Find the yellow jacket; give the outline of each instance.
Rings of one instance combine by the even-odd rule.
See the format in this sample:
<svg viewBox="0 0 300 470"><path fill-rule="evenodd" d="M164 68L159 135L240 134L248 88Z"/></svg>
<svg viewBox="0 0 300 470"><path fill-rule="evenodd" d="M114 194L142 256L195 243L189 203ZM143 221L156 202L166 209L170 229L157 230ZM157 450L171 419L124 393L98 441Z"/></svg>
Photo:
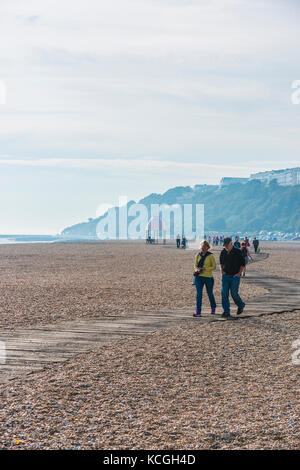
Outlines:
<svg viewBox="0 0 300 470"><path fill-rule="evenodd" d="M207 277L213 277L212 271L216 270L216 264L215 259L213 254L212 253L206 257L204 261L203 270L203 272L199 274L200 276ZM199 253L198 253L195 258L194 268L195 272L198 271L198 262L199 262L201 258Z"/></svg>

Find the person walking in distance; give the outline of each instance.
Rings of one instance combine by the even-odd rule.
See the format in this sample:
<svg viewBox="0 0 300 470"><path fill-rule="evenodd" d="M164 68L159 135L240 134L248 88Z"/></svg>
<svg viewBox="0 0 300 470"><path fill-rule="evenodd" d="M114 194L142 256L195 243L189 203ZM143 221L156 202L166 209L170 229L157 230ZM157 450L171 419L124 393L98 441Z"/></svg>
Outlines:
<svg viewBox="0 0 300 470"><path fill-rule="evenodd" d="M224 249L221 251L220 258L220 268L222 276L222 302L223 312L222 317L229 318L230 316L230 312L229 291L233 299L238 308L237 315L242 314L245 304L239 295L238 290L239 292L240 278L245 266L245 261L240 249L234 247L231 238L226 237L223 242Z"/></svg>
<svg viewBox="0 0 300 470"><path fill-rule="evenodd" d="M259 243L259 241L255 236L253 240L252 244L253 242L253 246L254 248L256 254L258 249Z"/></svg>
<svg viewBox="0 0 300 470"><path fill-rule="evenodd" d="M244 241L247 247L250 247L250 243L248 238L246 235L244 238Z"/></svg>
<svg viewBox="0 0 300 470"><path fill-rule="evenodd" d="M244 258L245 262L245 266L242 277L245 277L246 269L246 267L249 261L249 257L250 258L252 262L253 259L247 246L245 242L242 242L241 251L242 254Z"/></svg>
<svg viewBox="0 0 300 470"><path fill-rule="evenodd" d="M180 234L178 234L176 240L177 248L180 248L181 241Z"/></svg>
<svg viewBox="0 0 300 470"><path fill-rule="evenodd" d="M209 298L211 309L211 314L215 314L216 307L216 303L213 291L214 284L214 280L212 272L216 269L216 264L215 259L213 254L209 251L210 247L209 243L204 239L200 244L200 252L196 255L194 265L194 281L193 283L196 287L196 312L192 315L196 317L201 317L202 303L202 299L203 287L205 286Z"/></svg>
<svg viewBox="0 0 300 470"><path fill-rule="evenodd" d="M236 248L240 248L241 246L241 242L240 244L239 238L237 235L235 238L234 247Z"/></svg>

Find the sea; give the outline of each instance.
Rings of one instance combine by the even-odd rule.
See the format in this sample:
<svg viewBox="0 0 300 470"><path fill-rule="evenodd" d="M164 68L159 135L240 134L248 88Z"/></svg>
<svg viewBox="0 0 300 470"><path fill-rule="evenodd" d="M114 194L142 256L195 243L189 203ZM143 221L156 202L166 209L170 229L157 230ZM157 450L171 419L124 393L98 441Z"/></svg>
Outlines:
<svg viewBox="0 0 300 470"><path fill-rule="evenodd" d="M30 243L51 243L62 242L83 241L90 241L91 238L78 237L70 238L63 237L59 235L0 235L0 244L7 244Z"/></svg>
<svg viewBox="0 0 300 470"><path fill-rule="evenodd" d="M59 241L59 237L55 236L47 235L0 235L0 244L5 244L26 243L42 243Z"/></svg>

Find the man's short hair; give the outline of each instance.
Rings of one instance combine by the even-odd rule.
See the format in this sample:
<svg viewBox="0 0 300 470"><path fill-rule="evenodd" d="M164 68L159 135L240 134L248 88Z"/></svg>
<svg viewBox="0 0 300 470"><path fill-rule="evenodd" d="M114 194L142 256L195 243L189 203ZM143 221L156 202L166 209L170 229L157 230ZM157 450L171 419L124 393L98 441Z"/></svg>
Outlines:
<svg viewBox="0 0 300 470"><path fill-rule="evenodd" d="M230 237L226 237L223 242L223 246L228 246L232 240Z"/></svg>

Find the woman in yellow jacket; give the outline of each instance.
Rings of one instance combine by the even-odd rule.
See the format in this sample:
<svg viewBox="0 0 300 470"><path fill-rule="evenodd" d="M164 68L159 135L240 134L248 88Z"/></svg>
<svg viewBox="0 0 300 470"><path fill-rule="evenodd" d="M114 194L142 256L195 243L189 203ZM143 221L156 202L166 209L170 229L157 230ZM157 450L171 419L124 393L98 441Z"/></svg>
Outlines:
<svg viewBox="0 0 300 470"><path fill-rule="evenodd" d="M205 240L200 243L200 252L196 255L195 259L194 268L194 283L196 287L196 312L192 315L195 317L201 317L202 299L203 288L205 284L207 293L209 298L211 309L211 314L215 314L216 308L216 303L213 291L214 284L214 280L212 272L216 269L216 264L214 256L209 250L211 245Z"/></svg>

